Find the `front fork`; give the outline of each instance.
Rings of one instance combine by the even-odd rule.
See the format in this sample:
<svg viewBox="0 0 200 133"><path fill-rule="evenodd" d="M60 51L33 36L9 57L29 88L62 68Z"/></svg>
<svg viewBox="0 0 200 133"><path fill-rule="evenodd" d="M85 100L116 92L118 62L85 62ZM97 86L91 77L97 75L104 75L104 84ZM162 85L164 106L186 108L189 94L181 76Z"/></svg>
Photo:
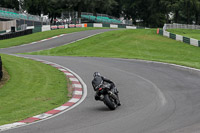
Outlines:
<svg viewBox="0 0 200 133"><path fill-rule="evenodd" d="M118 98L112 91L108 91L108 93L113 99L118 100Z"/></svg>

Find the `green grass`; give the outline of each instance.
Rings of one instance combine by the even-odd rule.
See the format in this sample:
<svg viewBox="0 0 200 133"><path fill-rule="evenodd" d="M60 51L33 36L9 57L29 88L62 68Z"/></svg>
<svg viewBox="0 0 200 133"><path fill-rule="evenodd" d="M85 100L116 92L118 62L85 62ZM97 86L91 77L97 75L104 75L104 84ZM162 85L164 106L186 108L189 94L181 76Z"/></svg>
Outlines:
<svg viewBox="0 0 200 133"><path fill-rule="evenodd" d="M200 69L200 48L196 47L161 36L156 34L156 29L143 30L145 29L139 29L137 30L124 30L112 31L108 32L77 42L73 43L69 45L61 46L53 49L36 52L30 54L48 55L61 56L81 56L100 57L123 58L150 60L178 64L192 67ZM66 81L64 75L50 66L33 61L5 55L2 55L4 66L10 74L11 78L7 84L0 89L0 125L17 121L24 119L30 116L33 116L54 108L60 105L68 100L67 95L66 85Z"/></svg>
<svg viewBox="0 0 200 133"><path fill-rule="evenodd" d="M156 30L154 29L144 30L146 29L140 29L136 30L124 30L112 31L101 34L72 44L58 47L53 49L36 52L30 54L61 56L82 56L101 57L124 58L150 60L178 64L192 67L196 68L200 68L200 48L196 47L164 37L156 34Z"/></svg>
<svg viewBox="0 0 200 133"><path fill-rule="evenodd" d="M71 28L67 29L61 29L48 31L35 33L33 34L28 35L15 38L3 40L0 40L0 48L6 48L14 46L23 45L21 44L26 44L37 41L44 39L46 39L57 35L69 33L83 31L88 30L101 29L103 28Z"/></svg>
<svg viewBox="0 0 200 133"><path fill-rule="evenodd" d="M67 88L67 83L66 78L64 74L58 70L48 65L38 62L31 60L1 54L3 63L3 65L6 69L11 77L9 81L0 89L0 125L6 124L22 120L29 117L43 113L61 105L70 99L67 96L68 93Z"/></svg>
<svg viewBox="0 0 200 133"><path fill-rule="evenodd" d="M193 38L199 40L200 40L200 30L185 29L168 29L167 31L171 32L172 33L173 33L187 37Z"/></svg>

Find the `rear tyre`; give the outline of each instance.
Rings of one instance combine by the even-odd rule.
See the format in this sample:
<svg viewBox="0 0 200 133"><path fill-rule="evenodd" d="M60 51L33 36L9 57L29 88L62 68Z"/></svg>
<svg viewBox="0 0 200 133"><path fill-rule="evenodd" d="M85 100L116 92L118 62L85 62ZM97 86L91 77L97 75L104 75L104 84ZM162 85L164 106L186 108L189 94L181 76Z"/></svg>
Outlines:
<svg viewBox="0 0 200 133"><path fill-rule="evenodd" d="M117 106L114 99L112 98L107 94L104 96L104 104L107 105L110 110L114 110L118 107Z"/></svg>

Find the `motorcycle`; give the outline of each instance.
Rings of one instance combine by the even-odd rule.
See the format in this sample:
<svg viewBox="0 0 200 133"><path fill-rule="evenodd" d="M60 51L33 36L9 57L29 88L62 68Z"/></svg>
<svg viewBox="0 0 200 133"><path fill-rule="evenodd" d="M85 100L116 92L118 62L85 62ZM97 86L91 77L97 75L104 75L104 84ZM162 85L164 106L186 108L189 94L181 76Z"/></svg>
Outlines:
<svg viewBox="0 0 200 133"><path fill-rule="evenodd" d="M100 100L104 102L104 103L110 110L114 110L118 107L117 100L119 101L118 96L115 94L113 89L111 89L111 85L108 83L103 82L99 85L98 89L99 88L97 91L97 95L98 93L100 97Z"/></svg>

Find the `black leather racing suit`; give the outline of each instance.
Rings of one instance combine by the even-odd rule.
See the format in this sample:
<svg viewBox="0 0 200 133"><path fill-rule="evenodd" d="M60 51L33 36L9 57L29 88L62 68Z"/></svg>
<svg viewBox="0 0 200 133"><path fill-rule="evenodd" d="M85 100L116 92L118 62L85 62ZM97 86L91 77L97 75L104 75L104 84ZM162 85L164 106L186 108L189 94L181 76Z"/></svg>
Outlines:
<svg viewBox="0 0 200 133"><path fill-rule="evenodd" d="M110 80L102 76L98 76L94 77L94 79L92 81L92 85L95 91L96 91L95 100L100 100L100 97L97 90L99 89L99 84L100 86L101 82L106 82L111 84L111 89L113 89L115 94L118 96L118 91L114 83L115 82L113 82Z"/></svg>

